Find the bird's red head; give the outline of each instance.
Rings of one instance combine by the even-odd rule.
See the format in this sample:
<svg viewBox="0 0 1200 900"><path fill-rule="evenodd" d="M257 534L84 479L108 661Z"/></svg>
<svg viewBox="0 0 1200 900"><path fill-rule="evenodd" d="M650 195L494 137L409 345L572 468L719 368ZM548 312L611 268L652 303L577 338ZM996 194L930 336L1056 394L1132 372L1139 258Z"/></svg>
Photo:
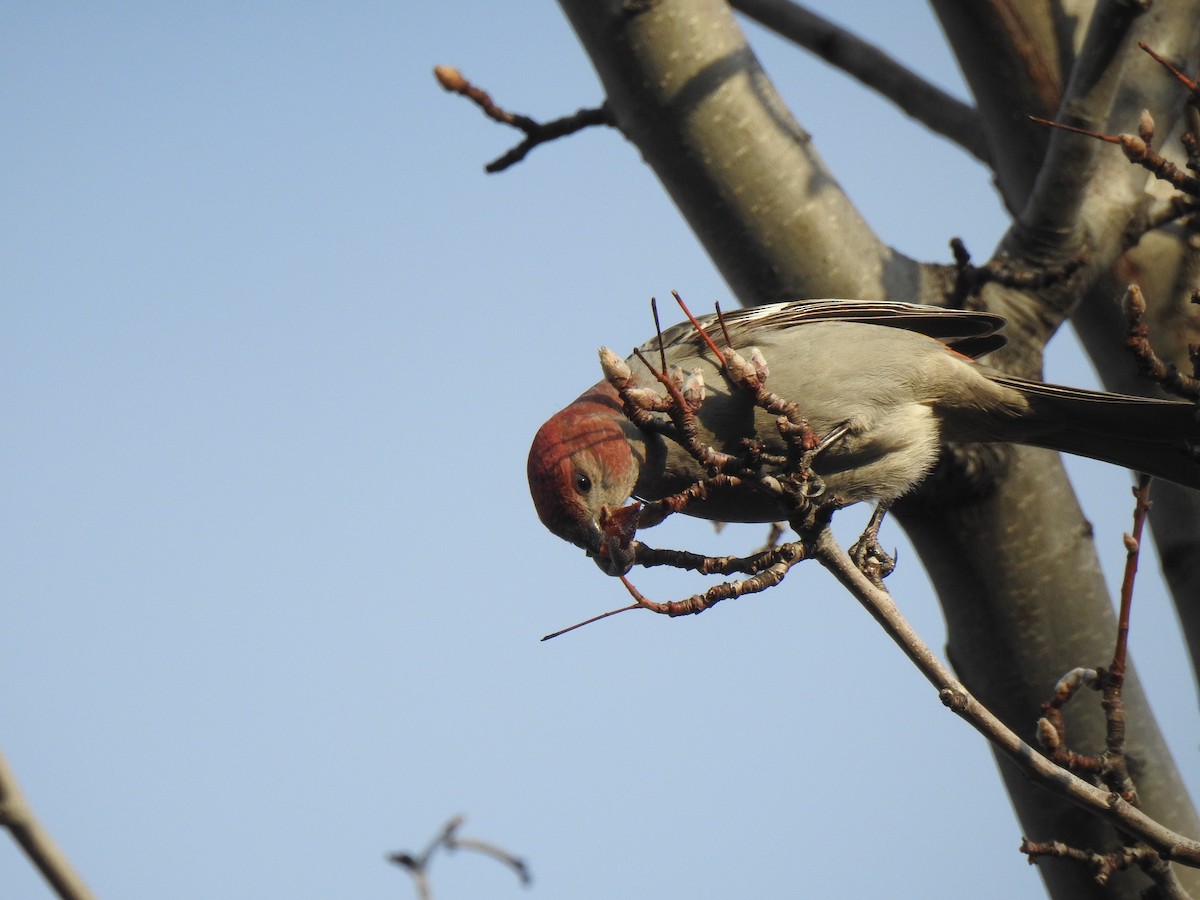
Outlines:
<svg viewBox="0 0 1200 900"><path fill-rule="evenodd" d="M631 423L624 417L614 391L602 383L551 418L537 432L528 456L527 472L531 495L539 518L551 532L595 555L607 555L601 518L622 506L632 493L639 474L639 460L630 442ZM605 565L598 556L597 560L607 572L615 567Z"/></svg>

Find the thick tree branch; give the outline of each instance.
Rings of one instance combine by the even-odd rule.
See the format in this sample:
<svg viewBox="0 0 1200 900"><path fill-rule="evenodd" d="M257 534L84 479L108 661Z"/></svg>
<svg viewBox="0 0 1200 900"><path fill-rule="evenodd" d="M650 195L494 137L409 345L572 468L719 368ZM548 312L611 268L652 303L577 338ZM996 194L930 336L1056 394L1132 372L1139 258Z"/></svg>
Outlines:
<svg viewBox="0 0 1200 900"><path fill-rule="evenodd" d="M1094 164L1104 148L1097 141L1077 133L1055 128L1051 133L1048 148L1031 195L1005 245L1010 252L1019 249L1023 259L1056 262L1077 253L1084 240L1080 213L1087 198L1093 190ZM1145 11L1143 5L1129 0L1103 0L1097 5L1069 80L1058 121L1075 128L1094 130L1102 128L1113 105L1127 60L1139 51L1129 35L1136 19ZM1131 180L1127 171L1120 171L1125 183Z"/></svg>
<svg viewBox="0 0 1200 900"><path fill-rule="evenodd" d="M752 304L804 297L840 296L938 300L941 289L920 266L884 245L856 211L769 82L723 0L691 0L633 4L619 0L562 0L562 5L601 77L610 107L623 133L637 146L743 303Z"/></svg>
<svg viewBox="0 0 1200 900"><path fill-rule="evenodd" d="M605 84L608 101L624 132L642 151L744 304L804 296L882 297L936 301L949 286L930 271L891 254L847 202L800 129L779 103L723 4L710 0L670 0L633 4L612 0L560 0ZM1046 688L1072 667L1108 658L1114 629L1112 608L1087 527L1058 458L1046 451L1001 447L967 484L939 478L895 508L930 573L946 611L951 657L963 683L1010 727L1023 730L1036 720ZM970 77L993 151L1001 150L996 172L1011 206L1018 209L1031 189L1048 135L1017 123L1027 112L1054 116L1069 60L1054 17L1044 4L1012 4L998 0L934 0L944 23L954 18L972 37L955 49L966 66L971 51L1000 61L990 71L981 65ZM1132 753L1145 764L1140 787L1146 814L1179 833L1200 833L1200 827L1132 669L1125 685ZM1035 787L1005 760L1001 768L1026 832L1033 840L1053 835L1079 846L1104 846L1116 838L1107 825ZM1097 212L1087 269L1058 291L1080 291L1116 258L1136 194L1122 183L1113 201L1089 196L1082 213ZM1048 311L1031 292L989 284L984 297L1013 315L1012 339L1026 349L1025 372L1036 368L1042 341L1062 317L1060 302ZM1119 873L1102 891L1068 864L1051 862L1040 869L1054 897L1135 897L1146 883L1139 872ZM1103 744L1103 722L1071 719L1071 732L1088 744ZM1138 24L1139 36L1168 25L1172 12L1161 4ZM1126 70L1114 108L1143 90ZM1188 871L1188 887L1197 893L1196 875ZM989 27L975 27L981 9ZM1099 177L1097 194L1110 189ZM995 53L984 37L996 37Z"/></svg>
<svg viewBox="0 0 1200 900"><path fill-rule="evenodd" d="M811 51L889 100L905 113L958 145L984 163L989 162L989 152L978 114L974 109L913 72L883 50L814 12L788 0L730 0L733 7L769 29Z"/></svg>
<svg viewBox="0 0 1200 900"><path fill-rule="evenodd" d="M931 4L944 30L973 95L987 141L997 186L1008 209L1015 213L1025 205L1050 136L1033 128L1022 128L1018 123L1029 114L1052 117L1058 108L1064 83L1072 60L1071 40L1061 33L1064 24L1056 19L1055 6L1087 7L1083 4L1013 3L1009 0L931 0Z"/></svg>

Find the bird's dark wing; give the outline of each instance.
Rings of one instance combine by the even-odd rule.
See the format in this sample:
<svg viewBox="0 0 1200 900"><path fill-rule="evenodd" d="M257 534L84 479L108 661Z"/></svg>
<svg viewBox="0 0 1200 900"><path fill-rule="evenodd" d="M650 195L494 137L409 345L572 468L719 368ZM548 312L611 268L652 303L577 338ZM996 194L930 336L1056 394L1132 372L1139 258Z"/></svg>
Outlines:
<svg viewBox="0 0 1200 900"><path fill-rule="evenodd" d="M975 357L992 351L1007 343L1001 332L1006 320L997 314L895 302L826 299L797 301L763 306L739 308L720 314L734 348L754 345L762 330L781 330L821 321L844 321L899 328L922 334L941 341L966 356ZM702 344L691 322L682 322L662 332L662 346L667 347L687 343ZM696 318L719 348L727 342L716 314L707 314ZM643 352L657 351L659 345L658 338L653 338L641 347Z"/></svg>

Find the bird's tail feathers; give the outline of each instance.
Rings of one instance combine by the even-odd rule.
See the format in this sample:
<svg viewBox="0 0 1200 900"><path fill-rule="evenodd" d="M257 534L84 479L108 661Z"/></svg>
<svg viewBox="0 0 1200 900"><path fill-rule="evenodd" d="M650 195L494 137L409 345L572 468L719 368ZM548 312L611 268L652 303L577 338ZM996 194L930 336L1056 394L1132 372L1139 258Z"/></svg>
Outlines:
<svg viewBox="0 0 1200 900"><path fill-rule="evenodd" d="M1059 386L1005 376L993 376L994 381L1020 391L1029 403L1030 411L1021 417L1024 427L1023 442L1111 463L1200 490L1200 408L1188 402L1159 400Z"/></svg>

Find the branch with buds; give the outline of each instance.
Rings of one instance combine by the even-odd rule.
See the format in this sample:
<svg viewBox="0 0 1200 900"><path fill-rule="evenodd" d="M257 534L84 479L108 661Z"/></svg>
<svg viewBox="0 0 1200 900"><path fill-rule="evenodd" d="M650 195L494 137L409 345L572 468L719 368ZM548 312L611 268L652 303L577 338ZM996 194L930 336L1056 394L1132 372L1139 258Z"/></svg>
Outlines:
<svg viewBox="0 0 1200 900"><path fill-rule="evenodd" d="M1200 346L1190 344L1188 349L1193 371L1190 376L1179 372L1176 366L1165 362L1155 353L1149 338L1149 328L1142 320L1148 308L1139 285L1129 284L1122 302L1128 326L1125 346L1137 361L1139 374L1155 381L1168 392L1192 401L1200 401ZM1200 303L1200 294L1193 294L1192 303Z"/></svg>
<svg viewBox="0 0 1200 900"><path fill-rule="evenodd" d="M455 67L438 65L434 70L435 78L446 91L458 94L470 100L494 121L513 127L523 132L526 137L518 144L485 166L485 171L492 174L502 171L521 161L536 146L572 134L585 128L599 125L615 127L616 123L606 103L594 108L583 108L571 115L541 123L528 116L509 112L496 104L488 93L472 84Z"/></svg>
<svg viewBox="0 0 1200 900"><path fill-rule="evenodd" d="M842 437L846 430L838 428L823 436L816 435L796 404L766 389L770 366L758 347L747 348L744 355L733 348L718 305L717 316L725 347L721 347L692 314L678 293L673 291L675 299L713 355L730 389L746 392L754 404L772 416L786 448L786 454L768 454L759 440L746 440L742 453L723 452L701 441L696 419L707 393L701 368L685 371L667 366L655 300L651 303L659 338L659 365L652 363L640 349L633 352L666 393L639 384L630 366L613 351L602 347L599 353L604 377L621 398L625 415L637 426L674 442L692 457L707 474L676 493L649 503L636 502L603 515L600 524L605 537L601 552L646 567L665 565L706 574L744 574L743 580L724 582L684 600L659 603L645 598L627 578L621 577L634 602L543 637L545 641L620 612L641 608L671 617L698 614L724 600L766 590L779 584L793 565L810 555L808 547L841 503L836 497L817 502L825 493L823 482L811 469L819 454ZM638 529L651 527L709 497L711 490L761 490L778 499L800 539L745 557L708 557L684 551L655 549L634 539Z"/></svg>

